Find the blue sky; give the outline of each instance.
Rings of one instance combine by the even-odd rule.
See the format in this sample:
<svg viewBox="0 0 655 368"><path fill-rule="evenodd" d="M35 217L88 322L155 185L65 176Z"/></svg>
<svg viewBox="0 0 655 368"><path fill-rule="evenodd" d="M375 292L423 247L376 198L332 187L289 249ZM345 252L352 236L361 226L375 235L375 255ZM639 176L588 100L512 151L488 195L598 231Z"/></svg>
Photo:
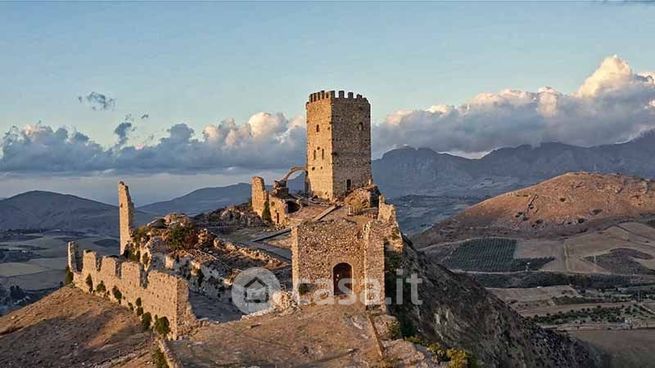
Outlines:
<svg viewBox="0 0 655 368"><path fill-rule="evenodd" d="M103 147L110 147L118 141L113 131L126 115L150 114L148 119L134 119L129 145L156 144L174 124L184 123L198 134L208 125L232 118L241 126L258 112L283 113L288 120L303 116L305 99L310 92L321 89L350 89L367 96L373 105L373 121L382 123L399 110L417 110L443 104L459 106L483 92L497 92L507 88L533 92L546 85L566 94L574 93L607 56L618 54L636 72L655 71L655 49L651 47L655 30L655 6L641 4L472 2L466 3L160 3L0 3L0 130L4 132L40 121L49 127L80 131ZM114 109L96 112L76 99L95 90L117 99ZM514 144L504 141L497 143L432 147L438 150L461 151L486 151L498 144Z"/></svg>

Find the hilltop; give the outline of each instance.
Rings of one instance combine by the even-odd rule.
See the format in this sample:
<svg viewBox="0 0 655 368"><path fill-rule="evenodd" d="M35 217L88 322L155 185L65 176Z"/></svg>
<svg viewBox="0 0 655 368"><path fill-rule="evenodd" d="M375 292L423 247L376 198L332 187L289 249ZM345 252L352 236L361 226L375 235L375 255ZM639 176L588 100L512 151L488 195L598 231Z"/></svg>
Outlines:
<svg viewBox="0 0 655 368"><path fill-rule="evenodd" d="M613 174L568 173L529 187L504 194L484 201L465 210L453 217L438 224L416 237L417 244L424 246L445 241L462 239L472 236L499 235L531 237L553 237L575 234L609 226L624 221L649 216L655 214L655 181Z"/></svg>
<svg viewBox="0 0 655 368"><path fill-rule="evenodd" d="M53 229L82 232L87 232L115 236L118 232L118 210L116 206L103 203L71 195L44 191L30 191L0 201L0 230L19 229ZM136 223L145 223L154 217L153 215L140 211L135 214Z"/></svg>

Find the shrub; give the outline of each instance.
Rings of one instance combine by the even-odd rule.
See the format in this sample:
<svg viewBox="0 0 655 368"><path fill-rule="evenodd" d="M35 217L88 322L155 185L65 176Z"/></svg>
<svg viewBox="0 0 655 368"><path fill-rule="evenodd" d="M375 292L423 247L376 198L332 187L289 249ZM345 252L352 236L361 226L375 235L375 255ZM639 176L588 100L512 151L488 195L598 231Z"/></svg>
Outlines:
<svg viewBox="0 0 655 368"><path fill-rule="evenodd" d="M86 276L85 282L89 289L89 292L93 292L93 282L90 274Z"/></svg>
<svg viewBox="0 0 655 368"><path fill-rule="evenodd" d="M188 245L192 245L195 241L195 237L196 235L193 227L177 224L168 228L168 232L166 237L168 242L173 249L182 249L187 248Z"/></svg>
<svg viewBox="0 0 655 368"><path fill-rule="evenodd" d="M159 349L155 349L152 353L152 357L155 367L160 368L168 368L169 366L162 351Z"/></svg>
<svg viewBox="0 0 655 368"><path fill-rule="evenodd" d="M73 281L73 274L69 266L66 266L64 281L64 285L68 285L72 283Z"/></svg>
<svg viewBox="0 0 655 368"><path fill-rule="evenodd" d="M166 317L162 317L160 318L156 318L155 323L153 329L154 327L155 332L159 333L160 335L165 336L170 332L169 322L167 318Z"/></svg>
<svg viewBox="0 0 655 368"><path fill-rule="evenodd" d="M402 336L401 327L399 322L395 321L389 325L389 334L391 339L400 339Z"/></svg>
<svg viewBox="0 0 655 368"><path fill-rule="evenodd" d="M95 290L96 293L104 293L106 290L106 288L102 280L96 287Z"/></svg>
<svg viewBox="0 0 655 368"><path fill-rule="evenodd" d="M135 303L137 307L141 307L142 305L142 301L140 297L138 297L135 302Z"/></svg>
<svg viewBox="0 0 655 368"><path fill-rule="evenodd" d="M138 306L136 310L136 312L137 316L141 316L143 313L143 308L140 306Z"/></svg>
<svg viewBox="0 0 655 368"><path fill-rule="evenodd" d="M448 365L449 368L468 368L472 366L472 360L470 355L466 352L462 350L452 348L448 349L446 353L447 357L450 361Z"/></svg>
<svg viewBox="0 0 655 368"><path fill-rule="evenodd" d="M152 320L151 314L148 312L141 314L141 323L144 330L145 330L149 329L151 324Z"/></svg>
<svg viewBox="0 0 655 368"><path fill-rule="evenodd" d="M128 309L129 307L130 311L133 311L134 309L134 307L132 303L130 302L128 302Z"/></svg>
<svg viewBox="0 0 655 368"><path fill-rule="evenodd" d="M117 299L120 304L122 298L122 294L119 289L115 286L114 286L112 290L112 293L115 299Z"/></svg>

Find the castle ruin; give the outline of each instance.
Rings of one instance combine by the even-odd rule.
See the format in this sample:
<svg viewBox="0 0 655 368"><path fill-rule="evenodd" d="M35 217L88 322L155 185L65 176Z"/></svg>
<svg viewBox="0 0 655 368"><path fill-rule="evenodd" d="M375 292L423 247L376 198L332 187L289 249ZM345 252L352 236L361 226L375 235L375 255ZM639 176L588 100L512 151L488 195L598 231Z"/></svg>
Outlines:
<svg viewBox="0 0 655 368"><path fill-rule="evenodd" d="M86 291L98 294L97 286L102 283L100 294L112 298L108 290L119 289L122 295L117 302L133 307L138 303L143 312L167 318L171 327L171 338L188 333L202 317L194 307L193 299L204 298L199 305L222 310L213 314L219 320L240 315L222 306L229 304L234 310L229 293L234 279L241 271L251 268L265 268L274 273L286 290L283 294L301 304L317 302L322 299L355 296L365 306L377 306L385 304L385 251L402 251L403 242L393 205L387 203L372 180L370 103L362 96L349 92L321 91L310 95L307 104L307 153L305 165L293 167L268 190L262 177L253 177L251 205L234 206L191 218L182 214L171 214L138 227L134 222L134 208L127 184L118 183L120 244L120 256L100 257L92 251L80 252L74 242L69 245L68 261L74 285ZM265 234L244 240L241 235L230 239L222 229L233 228L235 223L247 233L257 228ZM304 191L293 193L287 185L290 178L299 173L305 174ZM261 240L277 236L278 244Z"/></svg>

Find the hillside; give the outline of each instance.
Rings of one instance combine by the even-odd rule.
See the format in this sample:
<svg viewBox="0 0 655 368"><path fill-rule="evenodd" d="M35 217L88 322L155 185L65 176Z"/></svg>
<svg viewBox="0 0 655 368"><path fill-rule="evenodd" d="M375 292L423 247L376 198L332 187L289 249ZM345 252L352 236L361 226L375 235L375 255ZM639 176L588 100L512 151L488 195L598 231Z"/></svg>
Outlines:
<svg viewBox="0 0 655 368"><path fill-rule="evenodd" d="M374 179L381 189L389 198L412 194L428 195L481 196L495 195L539 182L546 179L569 172L582 171L604 173L617 173L651 178L655 178L655 161L643 159L655 155L655 132L653 131L626 143L591 147L580 147L557 143L545 143L535 147L527 145L497 149L479 159L469 159L447 154L442 154L426 148L415 149L410 147L401 148L385 153L382 158L373 161Z"/></svg>
<svg viewBox="0 0 655 368"><path fill-rule="evenodd" d="M391 309L408 325L415 329L417 333L429 341L438 341L446 345L457 346L472 352L477 359L490 367L591 367L600 366L600 356L583 343L552 331L544 329L520 316L506 304L465 275L454 274L425 255L418 253L410 246L406 246L401 264L408 274L415 274L423 281L418 284L418 294L422 303L416 307L406 303L402 305L392 305Z"/></svg>
<svg viewBox="0 0 655 368"><path fill-rule="evenodd" d="M619 175L580 173L568 173L526 188L500 195L482 202L467 209L455 216L438 224L416 237L417 245L424 246L450 240L462 239L470 236L499 235L512 235L532 237L555 237L559 235L569 235L607 226L626 220L655 215L655 181Z"/></svg>
<svg viewBox="0 0 655 368"><path fill-rule="evenodd" d="M152 335L148 332L143 332L138 318L126 308L101 298L88 295L77 289L69 287L65 287L35 303L0 318L0 367L69 367L90 366L135 367L153 367L151 355L154 345Z"/></svg>
<svg viewBox="0 0 655 368"><path fill-rule="evenodd" d="M116 236L118 232L118 207L71 195L42 191L29 191L0 201L0 230L17 229L55 229L95 233ZM153 215L138 211L135 219L137 223L144 223L150 220Z"/></svg>
<svg viewBox="0 0 655 368"><path fill-rule="evenodd" d="M158 202L139 207L139 209L145 212L163 215L174 212L179 212L194 215L201 213L213 211L219 208L241 203L246 202L251 194L250 184L242 183L237 184L224 187L204 188L196 190L183 196L167 201Z"/></svg>

